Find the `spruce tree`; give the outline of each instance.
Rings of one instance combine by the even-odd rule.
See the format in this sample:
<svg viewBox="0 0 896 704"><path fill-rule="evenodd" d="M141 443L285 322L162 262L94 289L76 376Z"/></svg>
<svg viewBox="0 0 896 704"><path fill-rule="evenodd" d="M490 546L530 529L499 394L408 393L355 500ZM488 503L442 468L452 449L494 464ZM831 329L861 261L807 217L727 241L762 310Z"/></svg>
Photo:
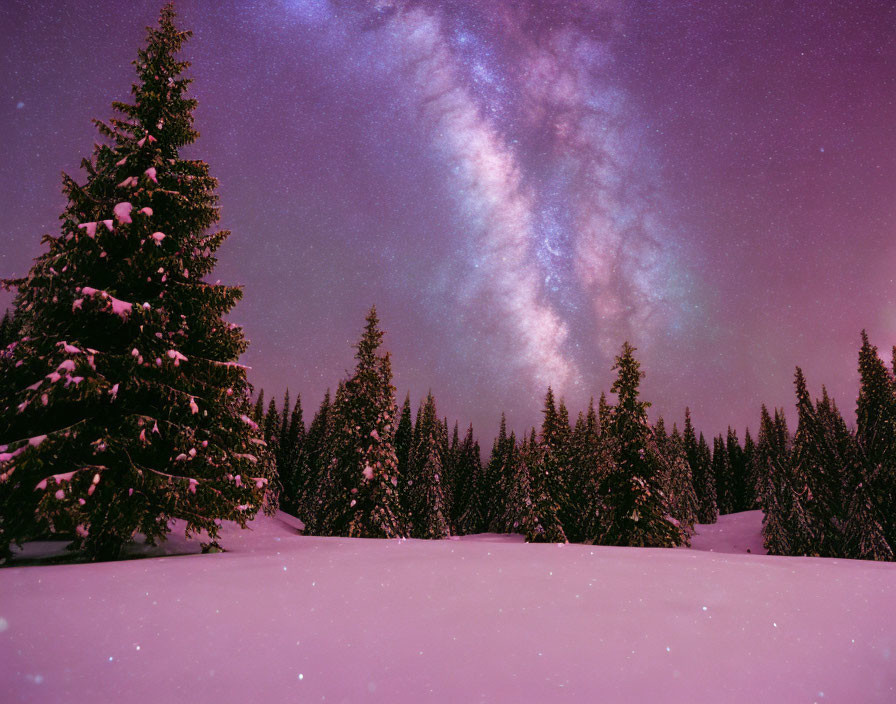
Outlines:
<svg viewBox="0 0 896 704"><path fill-rule="evenodd" d="M851 507L851 543L859 555L885 555L887 550L879 544L886 543L891 550L896 550L896 513L891 509L896 501L896 381L878 355L877 348L871 344L864 330L859 358L860 390L857 402L856 443L862 468L860 472L861 496L856 496ZM857 538L863 524L867 527L868 538L862 541ZM877 525L883 526L882 537L872 536L877 530ZM857 548L864 543L865 548Z"/></svg>
<svg viewBox="0 0 896 704"><path fill-rule="evenodd" d="M383 334L380 330L375 306L367 314L365 330L356 348L356 368L352 376L345 381L342 393L337 393L334 405L334 426L331 457L324 483L325 516L314 525L323 534L350 537L406 537L406 531L398 499L398 469L393 437L397 420L389 353L379 354Z"/></svg>
<svg viewBox="0 0 896 704"><path fill-rule="evenodd" d="M469 476L469 487L465 492L466 498L463 502L463 508L459 507L461 512L457 520L458 533L462 535L481 533L488 529L488 502L489 498L488 483L488 477L482 462L480 446L473 438L473 429L471 424L464 442L464 456Z"/></svg>
<svg viewBox="0 0 896 704"><path fill-rule="evenodd" d="M527 542L541 542L564 543L568 542L561 518L561 507L556 499L557 483L556 477L552 475L552 469L558 465L555 457L544 458L545 453L551 453L550 443L545 442L544 428L539 442L533 432L527 445L527 452L520 458L527 468L531 468L529 475L529 487L531 506L527 504L520 515L520 521L526 530L525 534Z"/></svg>
<svg viewBox="0 0 896 704"><path fill-rule="evenodd" d="M492 526L492 531L500 533L517 533L525 535L530 528L530 523L527 519L533 516L533 507L531 497L529 467L526 460L529 452L528 441L524 440L522 444L513 447L506 457L506 462L509 469L509 479L507 487L508 492L503 514L496 518Z"/></svg>
<svg viewBox="0 0 896 704"><path fill-rule="evenodd" d="M259 426L263 425L265 417L264 394L264 390L260 389L255 403L253 407L252 416L254 420Z"/></svg>
<svg viewBox="0 0 896 704"><path fill-rule="evenodd" d="M743 488L743 510L754 510L757 506L757 499L755 487L755 470L754 470L756 446L749 429L750 428L746 428L743 449L743 469L744 473Z"/></svg>
<svg viewBox="0 0 896 704"><path fill-rule="evenodd" d="M578 476L576 487L579 494L577 502L577 518L573 527L575 531L575 541L593 544L600 540L606 527L603 521L607 515L605 499L602 493L604 482L611 470L613 461L608 432L602 432L600 421L592 400L585 417L584 431L580 440L576 465ZM603 404L607 402L602 393Z"/></svg>
<svg viewBox="0 0 896 704"><path fill-rule="evenodd" d="M717 512L715 483L711 468L710 452L702 433L698 442L692 422L689 408L686 408L683 441L687 461L691 469L694 488L697 500L697 522L704 524L711 524L716 522Z"/></svg>
<svg viewBox="0 0 896 704"><path fill-rule="evenodd" d="M572 525L574 521L574 511L568 488L570 442L570 430L567 411L562 399L558 408L555 404L554 391L549 387L546 394L543 412L543 420L537 453L534 453L533 477L533 489L539 492L542 488L550 498L550 504L556 506L557 517L562 526ZM543 518L542 525L547 531L549 519L546 514ZM546 506L535 510L550 513L553 509ZM565 533L561 542L566 542L565 530L558 531L554 530L553 534ZM536 493L535 500L548 501Z"/></svg>
<svg viewBox="0 0 896 704"><path fill-rule="evenodd" d="M305 533L315 534L317 525L325 519L322 512L323 506L322 485L328 469L332 444L334 422L330 390L328 389L309 427L298 462L301 468L296 499L296 515L305 523Z"/></svg>
<svg viewBox="0 0 896 704"><path fill-rule="evenodd" d="M301 460L305 435L305 430L301 397L297 396L287 424L281 430L283 439L280 448L280 454L277 460L278 472L281 485L281 507L293 513L298 510L298 504L302 481L302 469ZM288 391L284 407L288 409Z"/></svg>
<svg viewBox="0 0 896 704"><path fill-rule="evenodd" d="M720 515L732 513L734 509L734 501L731 478L732 472L725 439L721 434L713 440L712 472L715 480L717 494L718 510Z"/></svg>
<svg viewBox="0 0 896 704"><path fill-rule="evenodd" d="M667 484L664 489L669 499L670 509L671 514L685 530L690 531L698 520L698 500L695 492L691 467L688 461L683 439L674 423L673 431L664 444L663 451L659 459L665 466L664 473L667 478Z"/></svg>
<svg viewBox="0 0 896 704"><path fill-rule="evenodd" d="M728 455L729 475L729 489L731 505L731 512L743 511L747 502L747 485L748 481L743 449L740 444L736 430L729 426L727 432L725 443L726 451Z"/></svg>
<svg viewBox="0 0 896 704"><path fill-rule="evenodd" d="M647 420L647 409L650 404L640 399L639 388L643 373L634 355L635 349L626 341L612 368L618 373L611 390L617 394L617 404L613 406L608 432L612 435L613 453L613 469L605 481L603 493L606 497L608 517L606 531L601 540L604 544L636 546L671 547L687 543L687 533L671 517L667 498L662 491L654 464L648 456L651 429Z"/></svg>
<svg viewBox="0 0 896 704"><path fill-rule="evenodd" d="M761 409L760 428L757 442L756 455L757 476L759 481L758 492L760 504L763 511L763 528L764 546L770 555L788 555L793 553L790 530L792 495L789 482L789 460L787 442L786 424L781 421L783 417L776 409L774 421L764 404Z"/></svg>
<svg viewBox="0 0 896 704"><path fill-rule="evenodd" d="M454 500L451 507L451 524L456 534L463 534L465 526L463 518L469 508L475 489L475 483L481 479L481 460L478 447L474 437L473 427L470 423L463 440L458 447L455 458L457 479L454 491Z"/></svg>
<svg viewBox="0 0 896 704"><path fill-rule="evenodd" d="M239 327L222 319L241 297L240 289L204 281L216 264L214 253L229 233L207 231L218 219L216 184L204 162L180 157L180 149L196 140L192 114L197 102L187 95L186 63L176 57L190 33L176 29L172 5L163 7L158 27L148 28L146 47L138 52L132 103L113 102L120 116L97 126L105 140L82 165L87 175L84 185L64 174L64 191L68 200L59 235L43 237L49 251L39 257L26 278L4 282L17 289L16 318L22 333L11 355L21 374L32 379L0 413L0 515L0 551L45 531L74 536L73 545L92 558L114 558L138 530L151 542L166 536L173 518L184 519L188 534L204 530L214 542L223 518L245 525L263 505L273 467L251 420L245 369L236 362L247 346Z"/></svg>
<svg viewBox="0 0 896 704"><path fill-rule="evenodd" d="M447 537L450 533L443 481L443 424L438 420L434 397L430 391L423 405L421 417L415 433L416 444L413 449L408 486L408 519L411 537L425 539L437 539Z"/></svg>
<svg viewBox="0 0 896 704"><path fill-rule="evenodd" d="M506 500L507 470L506 456L515 445L515 438L507 435L505 415L502 411L499 427L499 432L493 444L492 450L485 470L486 478L484 489L486 505L486 530L491 530L492 525L504 512Z"/></svg>

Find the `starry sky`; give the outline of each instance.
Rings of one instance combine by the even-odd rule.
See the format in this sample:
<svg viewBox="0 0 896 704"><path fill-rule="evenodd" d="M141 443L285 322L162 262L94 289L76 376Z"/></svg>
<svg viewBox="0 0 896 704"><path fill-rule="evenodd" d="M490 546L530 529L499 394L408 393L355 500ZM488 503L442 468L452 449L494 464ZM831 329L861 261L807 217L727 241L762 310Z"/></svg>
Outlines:
<svg viewBox="0 0 896 704"><path fill-rule="evenodd" d="M612 384L612 359L625 339L635 344L647 375L642 386L653 416L681 422L685 404L706 434L757 424L760 403L793 408L792 369L801 364L816 395L824 382L850 418L855 404L860 329L886 352L896 341L896 7L891 0L737 1L471 0L180 0L180 24L196 33L187 48L201 138L188 154L207 161L221 185L222 225L234 232L221 251L216 278L246 286L244 300L231 314L253 342L245 359L255 386L302 393L307 418L349 367L367 308L376 303L387 337L400 401L408 391L415 402L431 388L444 416L470 423L488 445L503 409L518 432L540 421L541 400L549 383L575 413ZM158 1L3 0L0 17L0 276L24 275L63 207L59 171L75 174L97 137L89 119L111 117L111 100L128 98L137 48L160 6Z"/></svg>

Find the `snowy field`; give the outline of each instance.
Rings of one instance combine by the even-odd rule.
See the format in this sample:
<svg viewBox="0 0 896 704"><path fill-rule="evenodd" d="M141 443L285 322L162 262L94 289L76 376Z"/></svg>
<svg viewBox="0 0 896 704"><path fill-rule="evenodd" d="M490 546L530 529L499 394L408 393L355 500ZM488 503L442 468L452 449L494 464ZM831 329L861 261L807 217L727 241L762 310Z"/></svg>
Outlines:
<svg viewBox="0 0 896 704"><path fill-rule="evenodd" d="M5 702L426 702L843 702L854 703L896 702L896 565L839 560L772 557L761 555L760 512L746 512L699 529L690 550L639 549L525 544L513 536L484 535L436 542L315 538L296 535L296 520L284 515L256 520L251 531L226 530L224 554L171 556L112 563L15 567L0 570L0 698ZM167 550L196 549L177 538ZM31 545L31 556L59 547Z"/></svg>

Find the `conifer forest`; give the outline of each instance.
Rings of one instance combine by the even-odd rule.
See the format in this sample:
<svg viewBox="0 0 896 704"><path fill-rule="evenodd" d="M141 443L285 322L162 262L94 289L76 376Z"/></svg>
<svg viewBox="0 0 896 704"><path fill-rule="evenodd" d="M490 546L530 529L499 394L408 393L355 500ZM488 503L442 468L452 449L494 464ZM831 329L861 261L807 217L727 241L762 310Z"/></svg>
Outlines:
<svg viewBox="0 0 896 704"><path fill-rule="evenodd" d="M0 13L7 106L0 182L8 232L0 241L0 688L11 701L321 701L896 702L896 340L892 192L896 180L892 90L896 85L896 13L883 2L759 8L617 2L517 3L297 0L274 3L100 3L90 10L51 0L15 0ZM63 163L62 199L54 201L26 157L45 168L46 150ZM91 151L82 124L58 125L90 107L95 133Z"/></svg>

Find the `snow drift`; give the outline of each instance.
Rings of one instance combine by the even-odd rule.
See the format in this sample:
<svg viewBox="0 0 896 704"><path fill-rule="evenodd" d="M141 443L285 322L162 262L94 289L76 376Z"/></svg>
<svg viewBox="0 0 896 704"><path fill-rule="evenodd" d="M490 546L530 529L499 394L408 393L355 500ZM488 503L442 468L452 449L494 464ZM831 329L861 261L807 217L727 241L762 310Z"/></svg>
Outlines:
<svg viewBox="0 0 896 704"><path fill-rule="evenodd" d="M252 531L226 530L224 554L173 556L112 563L15 567L0 570L0 690L7 702L360 702L512 702L896 702L896 565L841 560L773 557L756 554L759 512L724 517L716 526L699 526L693 549L638 549L521 543L518 537L489 535L431 542L302 537L296 534L294 518L257 518ZM197 549L179 539L166 550ZM42 547L28 546L33 557Z"/></svg>

